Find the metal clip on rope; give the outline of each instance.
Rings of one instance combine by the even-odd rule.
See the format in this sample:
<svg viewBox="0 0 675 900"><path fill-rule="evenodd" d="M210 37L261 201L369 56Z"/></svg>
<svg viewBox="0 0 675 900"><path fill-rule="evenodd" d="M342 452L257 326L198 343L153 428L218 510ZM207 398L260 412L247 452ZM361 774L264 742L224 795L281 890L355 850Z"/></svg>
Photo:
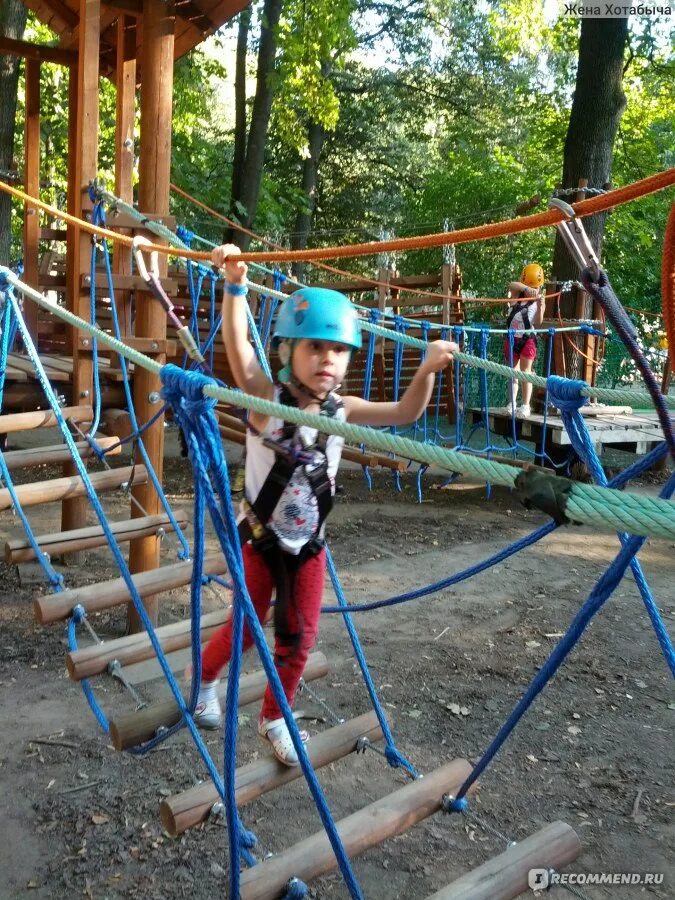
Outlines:
<svg viewBox="0 0 675 900"><path fill-rule="evenodd" d="M549 202L549 207L559 210L568 217L565 221L557 223L556 227L572 258L582 271L582 282L589 278L592 284L599 288L608 285L607 276L600 267L598 259L585 231L583 222L576 217L573 207L558 198L552 198ZM602 297L596 297L615 327L619 324L634 339L637 334L635 326L612 290L604 291ZM584 284L584 290L589 289Z"/></svg>
<svg viewBox="0 0 675 900"><path fill-rule="evenodd" d="M148 286L150 290L162 306L171 322L176 329L178 338L190 359L201 364L206 362L188 327L183 324L175 312L174 306L161 284L158 265L158 250L150 250L150 262L151 268L149 272L140 246L150 245L150 241L142 235L136 235L133 240L132 248L139 273Z"/></svg>
<svg viewBox="0 0 675 900"><path fill-rule="evenodd" d="M594 250L587 236L582 222L578 219L572 206L559 198L551 198L549 202L549 208L557 209L567 217L564 221L557 223L556 227L572 258L582 270L588 267L592 272L594 280L598 280L600 269L599 262Z"/></svg>

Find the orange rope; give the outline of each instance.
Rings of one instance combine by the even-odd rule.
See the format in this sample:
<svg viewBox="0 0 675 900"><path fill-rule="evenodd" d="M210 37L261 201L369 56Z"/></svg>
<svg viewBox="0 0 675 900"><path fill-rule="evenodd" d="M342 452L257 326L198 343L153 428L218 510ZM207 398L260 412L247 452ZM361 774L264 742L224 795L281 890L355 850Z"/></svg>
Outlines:
<svg viewBox="0 0 675 900"><path fill-rule="evenodd" d="M383 287L406 293L432 298L437 305L444 299L460 300L464 298L451 297L445 298L443 294L384 282L354 273L317 261L312 264L323 270L351 279L357 279L372 287ZM190 202L236 230L276 250L283 251L284 247L256 233L192 196L175 184L170 183L171 190Z"/></svg>
<svg viewBox="0 0 675 900"><path fill-rule="evenodd" d="M663 315L668 342L668 348L671 367L675 369L675 203L671 208L665 231L662 261L661 283Z"/></svg>
<svg viewBox="0 0 675 900"><path fill-rule="evenodd" d="M352 257L399 250L411 250L483 240L511 234L524 232L554 225L564 219L563 214L555 208L544 212L521 218L449 232L341 247L335 247L298 251L283 251L271 253L246 252L239 257L243 261L270 261L277 262L300 261L341 257ZM573 204L576 216L583 217L604 211L675 184L675 167L626 186ZM132 238L91 224L43 202L1 181L0 189L18 199L86 232L110 239L127 246L132 246ZM158 244L149 244L145 246L146 253L155 250L161 253L204 262L210 262L210 254L191 250L181 250Z"/></svg>

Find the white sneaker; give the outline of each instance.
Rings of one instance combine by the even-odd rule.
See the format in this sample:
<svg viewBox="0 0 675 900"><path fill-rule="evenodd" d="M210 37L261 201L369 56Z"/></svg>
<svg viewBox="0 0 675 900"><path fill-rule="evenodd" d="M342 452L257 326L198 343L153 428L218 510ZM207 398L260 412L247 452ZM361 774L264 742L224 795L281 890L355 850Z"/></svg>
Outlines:
<svg viewBox="0 0 675 900"><path fill-rule="evenodd" d="M217 680L213 682L201 682L198 699L194 714L194 720L198 727L205 729L216 729L220 727L222 722L222 712L216 689L219 682Z"/></svg>
<svg viewBox="0 0 675 900"><path fill-rule="evenodd" d="M514 405L511 401L503 408L505 409L505 413L510 416L513 415L514 409Z"/></svg>
<svg viewBox="0 0 675 900"><path fill-rule="evenodd" d="M291 739L290 733L284 719L282 718L272 720L260 718L258 724L258 731L260 736L271 744L275 757L283 764L290 767L299 766L299 761L297 753ZM301 740L305 743L309 740L309 734L305 731L300 731Z"/></svg>
<svg viewBox="0 0 675 900"><path fill-rule="evenodd" d="M517 414L524 418L529 418L531 415L531 408L529 404L523 404L518 407Z"/></svg>

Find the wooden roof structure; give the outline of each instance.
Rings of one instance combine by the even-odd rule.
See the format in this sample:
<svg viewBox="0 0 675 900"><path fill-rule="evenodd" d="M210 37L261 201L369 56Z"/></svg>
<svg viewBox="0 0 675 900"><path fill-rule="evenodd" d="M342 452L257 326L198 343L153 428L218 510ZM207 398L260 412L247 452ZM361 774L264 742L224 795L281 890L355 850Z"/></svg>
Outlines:
<svg viewBox="0 0 675 900"><path fill-rule="evenodd" d="M174 60L180 58L216 31L249 4L250 0L175 0ZM118 20L125 16L127 30L134 34L127 36L135 40L139 62L142 58L142 34L143 0L102 0L100 20L100 75L115 76L118 36ZM23 0L25 6L32 11L41 22L49 27L59 37L59 44L53 49L76 54L79 42L80 0Z"/></svg>

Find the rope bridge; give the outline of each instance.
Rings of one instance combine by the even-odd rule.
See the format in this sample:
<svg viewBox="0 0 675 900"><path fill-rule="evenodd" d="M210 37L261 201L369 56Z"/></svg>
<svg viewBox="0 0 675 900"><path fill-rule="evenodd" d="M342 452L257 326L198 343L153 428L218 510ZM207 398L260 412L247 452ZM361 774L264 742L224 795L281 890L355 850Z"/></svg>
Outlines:
<svg viewBox="0 0 675 900"><path fill-rule="evenodd" d="M675 677L675 651L635 555L648 535L675 540L674 473L656 499L609 488L580 411L589 396L617 401L622 392L600 395L582 382L530 376L472 354L458 352L455 363L510 379L515 377L545 388L562 413L575 449L592 472L597 485L587 485L447 449L403 436L345 423L243 394L219 384L204 372L161 365L49 301L6 268L0 266L0 288L6 297L0 364L4 372L11 330L18 328L86 493L119 567L123 584L145 627L150 644L168 684L178 716L170 727L162 726L131 750L143 753L181 727L187 727L213 783L228 822L230 897L282 896L292 898L307 896L304 880L339 866L351 897L362 897L349 857L437 810L469 814L468 798L477 781L530 706L579 641L586 628L630 567L667 663ZM409 772L412 783L338 824L333 819L313 769L326 762L327 745L339 742L338 737L304 746L284 694L245 583L228 473L214 407L217 401L344 437L351 442L515 489L526 503L539 507L554 521L471 569L414 592L359 607L349 605L329 555L329 572L339 604L323 611L342 614L374 708L375 721L337 724L346 751L372 748L372 742L384 736L386 761ZM416 767L398 750L382 710L351 617L352 612L405 602L469 577L528 546L568 521L618 531L621 548L508 718L474 767L459 759L420 779ZM168 663L161 638L145 612L137 578L132 577L94 487L96 476L88 473L24 322L14 291L88 334L123 358L161 377L164 398L183 430L195 478L194 534L190 569L193 678L188 697L184 696ZM242 771L235 768L242 643L244 622L251 631L268 681L279 703L325 831L274 858L258 861L254 853L255 837L245 827L240 816ZM233 584L233 650L225 699L225 764L222 778L195 726L193 715L201 673L201 594L212 569L205 552L205 517L208 512ZM402 323L394 330L364 319L366 332L424 351L428 342L405 333ZM91 628L84 605L66 600L61 614L69 618L70 659L77 654L76 625ZM616 488L673 449L673 436L666 429L666 442L611 483ZM578 843L568 836L564 850L558 846L550 865L562 865L578 853ZM68 592L47 558L41 558L57 599ZM264 360L262 336L272 321L266 310L253 332L259 357ZM12 505L20 512L21 500L12 488L8 467L0 453L0 472L9 490ZM82 685L103 728L110 728L85 678ZM537 860L551 840L550 834L535 836ZM640 395L645 404L656 402L651 393ZM287 772L275 784L298 776ZM144 428L134 421L136 440ZM37 558L46 557L34 541ZM525 866L525 841L519 851ZM217 333L215 309L211 331ZM241 872L240 859L250 868Z"/></svg>

